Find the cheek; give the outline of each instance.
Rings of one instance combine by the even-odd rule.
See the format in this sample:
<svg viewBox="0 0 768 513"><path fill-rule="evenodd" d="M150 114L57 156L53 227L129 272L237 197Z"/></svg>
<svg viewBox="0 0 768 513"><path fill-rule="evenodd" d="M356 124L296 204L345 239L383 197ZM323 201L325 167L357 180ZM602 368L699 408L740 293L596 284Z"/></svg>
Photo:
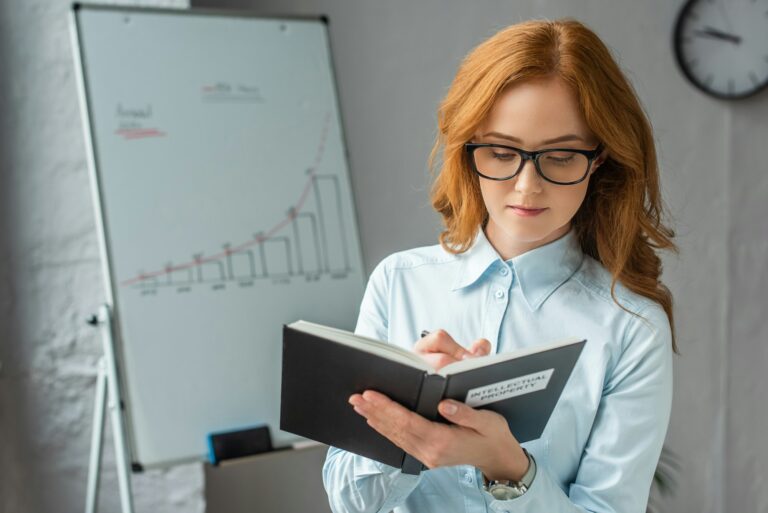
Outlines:
<svg viewBox="0 0 768 513"><path fill-rule="evenodd" d="M502 184L492 183L484 183L488 181L484 180L480 182L480 188L482 196L486 209L490 212L497 210L500 205L505 205L505 188L500 186Z"/></svg>
<svg viewBox="0 0 768 513"><path fill-rule="evenodd" d="M576 186L562 186L561 188L553 190L551 195L552 201L551 205L557 212L559 216L567 217L569 220L577 212L585 197L587 186L579 184Z"/></svg>

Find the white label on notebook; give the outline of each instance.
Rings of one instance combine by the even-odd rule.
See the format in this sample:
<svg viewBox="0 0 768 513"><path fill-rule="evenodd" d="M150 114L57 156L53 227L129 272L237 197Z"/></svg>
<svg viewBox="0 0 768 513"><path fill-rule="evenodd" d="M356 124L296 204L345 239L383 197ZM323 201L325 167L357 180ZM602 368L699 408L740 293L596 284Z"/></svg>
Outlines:
<svg viewBox="0 0 768 513"><path fill-rule="evenodd" d="M471 407L475 407L507 399L513 397L526 394L537 391L546 389L554 369L554 368L546 370L472 389L468 391L465 403Z"/></svg>

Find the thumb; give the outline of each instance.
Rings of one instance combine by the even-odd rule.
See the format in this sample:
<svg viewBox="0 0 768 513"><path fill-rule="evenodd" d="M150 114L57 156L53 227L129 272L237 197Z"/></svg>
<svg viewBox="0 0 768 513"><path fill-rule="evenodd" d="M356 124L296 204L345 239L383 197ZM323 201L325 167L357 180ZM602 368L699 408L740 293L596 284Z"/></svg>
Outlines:
<svg viewBox="0 0 768 513"><path fill-rule="evenodd" d="M439 411L442 415L453 423L480 431L485 422L482 418L485 412L476 410L459 401L447 399L442 401L439 405Z"/></svg>

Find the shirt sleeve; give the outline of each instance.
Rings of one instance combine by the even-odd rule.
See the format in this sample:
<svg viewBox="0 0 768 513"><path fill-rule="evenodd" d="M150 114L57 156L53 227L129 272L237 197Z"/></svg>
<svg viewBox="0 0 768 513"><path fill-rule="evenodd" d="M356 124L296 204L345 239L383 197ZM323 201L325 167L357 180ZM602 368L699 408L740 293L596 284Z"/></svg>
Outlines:
<svg viewBox="0 0 768 513"><path fill-rule="evenodd" d="M507 500L496 500L485 490L492 511L515 513L538 513L544 511L551 513L645 513L653 477L667 431L671 410L673 381L671 329L667 315L661 307L655 304L646 308L640 314L648 320L632 318L623 341L621 354L610 375L606 377L603 393L590 435L581 458L575 480L565 491L544 466L538 465L535 477L528 491L520 497Z"/></svg>
<svg viewBox="0 0 768 513"><path fill-rule="evenodd" d="M335 513L388 513L396 507L400 506L420 482L422 474L416 475L403 474L401 470L362 456L330 446L323 467L323 482L328 498L331 510Z"/></svg>
<svg viewBox="0 0 768 513"><path fill-rule="evenodd" d="M382 463L335 447L330 446L322 470L323 481L331 509L335 513L367 512L386 513L401 505L421 480L421 474L417 475L403 474L400 469ZM388 284L387 259L383 259L376 267L370 277L362 300L356 327L354 333L385 341L388 341Z"/></svg>

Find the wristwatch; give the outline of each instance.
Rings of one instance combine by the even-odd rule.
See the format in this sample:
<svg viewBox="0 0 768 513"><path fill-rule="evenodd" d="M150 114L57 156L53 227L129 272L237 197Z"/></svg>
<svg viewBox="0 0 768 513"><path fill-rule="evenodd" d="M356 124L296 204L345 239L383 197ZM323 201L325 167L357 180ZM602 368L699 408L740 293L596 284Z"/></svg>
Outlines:
<svg viewBox="0 0 768 513"><path fill-rule="evenodd" d="M536 462L532 455L524 448L522 448L529 461L529 466L527 471L522 477L520 481L500 480L488 480L483 476L484 482L483 489L489 492L495 499L502 500L506 500L516 498L522 495L528 490L532 483L536 473Z"/></svg>

